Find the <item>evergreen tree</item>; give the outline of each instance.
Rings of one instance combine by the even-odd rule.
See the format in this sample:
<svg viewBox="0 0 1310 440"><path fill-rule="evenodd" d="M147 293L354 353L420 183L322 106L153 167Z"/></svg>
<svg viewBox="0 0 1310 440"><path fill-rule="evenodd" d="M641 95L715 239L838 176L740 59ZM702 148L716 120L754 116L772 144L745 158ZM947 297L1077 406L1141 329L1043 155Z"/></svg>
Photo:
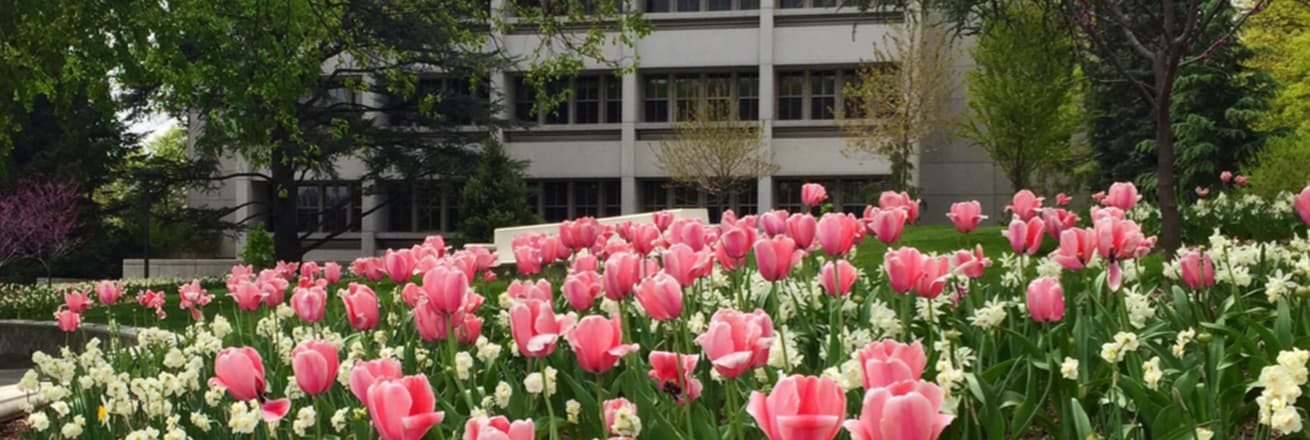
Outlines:
<svg viewBox="0 0 1310 440"><path fill-rule="evenodd" d="M534 223L537 219L527 204L527 188L522 176L527 163L509 157L499 142L492 140L484 143L484 150L475 170L463 187L460 202L460 230L464 240L485 242L490 241L495 228Z"/></svg>

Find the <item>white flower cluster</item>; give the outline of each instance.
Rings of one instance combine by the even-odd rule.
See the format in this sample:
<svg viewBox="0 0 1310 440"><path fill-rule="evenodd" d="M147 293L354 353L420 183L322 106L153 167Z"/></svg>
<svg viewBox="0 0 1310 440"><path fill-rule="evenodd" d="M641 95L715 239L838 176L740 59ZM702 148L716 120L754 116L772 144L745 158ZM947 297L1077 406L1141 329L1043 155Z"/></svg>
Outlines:
<svg viewBox="0 0 1310 440"><path fill-rule="evenodd" d="M1308 373L1306 364L1310 357L1310 352L1298 348L1288 351L1281 351L1277 357L1277 363L1263 368L1257 381L1257 386L1265 388L1256 400L1259 407L1259 423L1266 425L1281 435L1285 435L1298 432L1302 429L1302 422L1294 402L1302 395L1302 386L1306 383Z"/></svg>
<svg viewBox="0 0 1310 440"><path fill-rule="evenodd" d="M609 430L618 436L636 438L642 429L642 424L641 420L631 407L626 405L619 408L614 415L614 420Z"/></svg>
<svg viewBox="0 0 1310 440"><path fill-rule="evenodd" d="M986 302L984 306L975 310L973 316L969 317L969 322L974 326L984 330L993 330L1000 327L1007 316L1006 308L1007 302L994 298Z"/></svg>
<svg viewBox="0 0 1310 440"><path fill-rule="evenodd" d="M1102 345L1100 356L1108 362L1115 363L1121 362L1127 353L1135 351L1139 348L1138 338L1136 334L1128 332L1120 332L1114 335L1113 340Z"/></svg>

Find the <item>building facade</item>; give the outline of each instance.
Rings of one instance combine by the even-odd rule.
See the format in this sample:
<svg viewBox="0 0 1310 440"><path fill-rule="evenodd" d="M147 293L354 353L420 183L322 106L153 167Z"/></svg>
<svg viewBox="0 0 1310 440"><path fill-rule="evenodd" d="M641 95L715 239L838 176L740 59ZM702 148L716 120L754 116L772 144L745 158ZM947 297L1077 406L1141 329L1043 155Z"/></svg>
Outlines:
<svg viewBox="0 0 1310 440"><path fill-rule="evenodd" d="M638 0L655 31L630 47L610 47L605 55L611 59L638 60L636 70L619 76L600 64L552 87L572 89L567 100L550 113L537 112L531 90L518 72L496 72L488 80L508 114L534 124L529 128L501 133L507 152L526 161L531 206L547 222L582 216L606 216L681 207L707 207L713 219L724 209L751 214L773 208L798 209L801 183L824 183L837 210L859 213L875 194L868 190L890 173L890 162L880 157L850 157L842 153L847 141L839 123L846 104L842 88L882 42L898 14L873 13L835 7L835 0ZM298 189L298 218L319 220L305 223L311 239L335 229L348 229L305 257L313 259L347 259L414 242L429 234L453 232L458 227L460 181L434 181L419 185L382 184L382 194L362 192L363 163L344 161L336 165L340 180L313 182ZM678 119L706 102L720 104L740 120L758 122L765 152L780 168L775 175L758 178L751 188L720 199L673 183L654 158L661 139L671 135ZM982 150L950 137L946 126L922 141L915 162L926 223L943 223L951 201L976 199L995 212L1008 201L1010 190L1002 175ZM233 219L258 218L259 214L248 202L269 198L269 190L256 181L235 180L214 191L190 193L191 204L202 206L238 206ZM533 34L499 35L508 51L530 51L538 42ZM949 106L957 114L965 108L962 74L970 65L962 54L956 70L962 81ZM418 89L459 88L461 79L424 78ZM382 123L403 126L416 123L405 115L391 114ZM240 238L225 241L220 255L235 255ZM242 170L241 160L225 160L224 168ZM350 94L340 99L385 99ZM374 210L385 196L386 208Z"/></svg>

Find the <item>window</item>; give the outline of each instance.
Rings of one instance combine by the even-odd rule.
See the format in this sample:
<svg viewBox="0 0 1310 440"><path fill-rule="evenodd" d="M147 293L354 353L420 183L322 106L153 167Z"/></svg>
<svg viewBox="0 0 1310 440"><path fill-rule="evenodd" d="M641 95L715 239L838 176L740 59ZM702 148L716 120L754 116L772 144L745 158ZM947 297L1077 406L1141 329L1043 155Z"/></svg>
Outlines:
<svg viewBox="0 0 1310 440"><path fill-rule="evenodd" d="M829 195L827 203L831 203L836 211L858 215L862 214L865 207L871 203L876 203L877 194L875 190L878 184L882 182L883 176L871 176L867 177L835 178L830 177L814 178L775 178L775 191L774 196L776 208L795 212L803 210L800 198L801 188L804 183L819 183L824 185Z"/></svg>
<svg viewBox="0 0 1310 440"><path fill-rule="evenodd" d="M724 11L737 9L744 10L754 10L759 8L759 0L645 0L645 13L659 12L663 13L674 12Z"/></svg>
<svg viewBox="0 0 1310 440"><path fill-rule="evenodd" d="M546 87L547 93L552 97L564 95L564 99L547 112L540 112L534 87L526 82L523 77L514 77L514 110L516 118L523 121L555 125L613 123L620 123L622 95L621 79L609 75L596 74L564 79L550 83Z"/></svg>
<svg viewBox="0 0 1310 440"><path fill-rule="evenodd" d="M805 7L805 0L780 0L778 4L780 8L800 8Z"/></svg>
<svg viewBox="0 0 1310 440"><path fill-rule="evenodd" d="M676 3L678 12L701 11L701 0L677 0Z"/></svg>
<svg viewBox="0 0 1310 440"><path fill-rule="evenodd" d="M670 8L669 0L646 0L645 7L645 12L669 12Z"/></svg>
<svg viewBox="0 0 1310 440"><path fill-rule="evenodd" d="M804 89L804 73L788 73L782 75L779 80L778 119L783 120L795 120L804 118L803 113Z"/></svg>
<svg viewBox="0 0 1310 440"><path fill-rule="evenodd" d="M845 84L855 80L856 76L852 70L818 70L814 71L795 71L779 73L778 110L778 120L828 120L843 117L844 104L842 95Z"/></svg>
<svg viewBox="0 0 1310 440"><path fill-rule="evenodd" d="M450 78L428 77L419 80L415 87L414 93L407 97L391 96L393 110L388 112L391 125L415 125L422 126L445 125L469 125L487 113L490 100L490 95L486 80L471 81L467 78Z"/></svg>
<svg viewBox="0 0 1310 440"><path fill-rule="evenodd" d="M668 83L669 79L665 76L656 76L646 78L644 98L644 110L645 120L649 122L663 122L669 120L668 109Z"/></svg>
<svg viewBox="0 0 1310 440"><path fill-rule="evenodd" d="M711 115L742 120L758 119L758 76L753 73L724 72L703 74L649 74L644 77L643 122L667 122L671 120L688 120L703 110L709 110Z"/></svg>
<svg viewBox="0 0 1310 440"><path fill-rule="evenodd" d="M780 8L816 8L833 7L837 6L837 0L780 0L779 5Z"/></svg>
<svg viewBox="0 0 1310 440"><path fill-rule="evenodd" d="M681 208L707 208L711 220L718 220L724 211L730 209L740 215L753 214L757 212L758 199L754 180L743 180L736 190L729 193L715 196L704 192L695 187L678 184L668 179L649 179L639 182L639 197L641 209L645 212Z"/></svg>
<svg viewBox="0 0 1310 440"><path fill-rule="evenodd" d="M297 186L296 197L296 223L300 232L327 232L358 231L361 212L361 201L357 186L344 183L308 183Z"/></svg>
<svg viewBox="0 0 1310 440"><path fill-rule="evenodd" d="M708 0L708 10L712 11L731 10L732 8L732 0Z"/></svg>
<svg viewBox="0 0 1310 440"><path fill-rule="evenodd" d="M529 182L529 205L535 207L538 214L547 222L557 222L584 216L614 216L620 214L620 182L616 179L598 179L569 181L553 180Z"/></svg>
<svg viewBox="0 0 1310 440"><path fill-rule="evenodd" d="M386 203L388 203L388 225L390 231L403 232L445 232L457 230L457 209L462 187L460 183L447 181L421 181L416 183L402 182L389 182L386 187Z"/></svg>

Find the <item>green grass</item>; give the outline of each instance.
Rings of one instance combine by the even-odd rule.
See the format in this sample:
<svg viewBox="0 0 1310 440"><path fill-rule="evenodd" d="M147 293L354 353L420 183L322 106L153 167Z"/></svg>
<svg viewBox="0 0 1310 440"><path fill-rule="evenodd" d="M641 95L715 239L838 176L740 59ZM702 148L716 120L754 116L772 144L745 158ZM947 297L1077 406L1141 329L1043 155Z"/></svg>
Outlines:
<svg viewBox="0 0 1310 440"><path fill-rule="evenodd" d="M969 234L961 234L950 226L907 226L900 241L892 244L891 248L914 247L925 253L948 254L961 249L972 249L979 244L983 246L985 255L992 259L1010 249L1009 241L1001 234L1002 227L981 227ZM858 249L853 264L867 271L881 269L883 258L889 247L869 235ZM1044 249L1056 247L1049 243L1044 243Z"/></svg>

